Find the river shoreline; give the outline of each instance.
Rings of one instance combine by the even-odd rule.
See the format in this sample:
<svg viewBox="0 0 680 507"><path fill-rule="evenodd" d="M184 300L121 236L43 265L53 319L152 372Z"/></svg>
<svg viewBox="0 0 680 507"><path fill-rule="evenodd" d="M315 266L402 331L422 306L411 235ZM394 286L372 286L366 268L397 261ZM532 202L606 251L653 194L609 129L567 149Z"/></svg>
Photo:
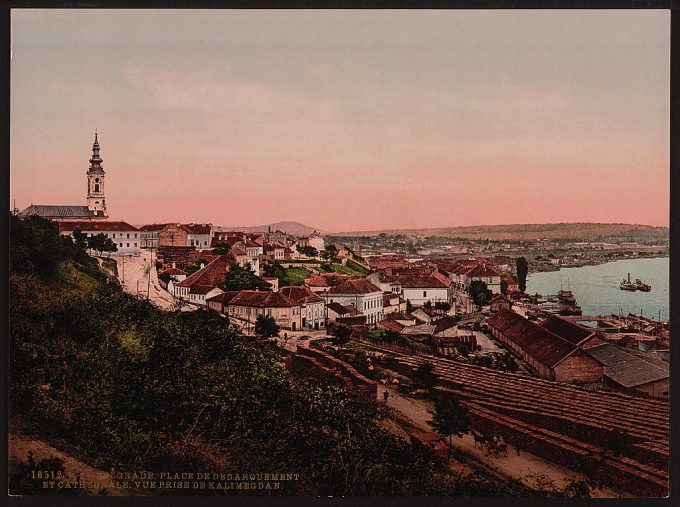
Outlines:
<svg viewBox="0 0 680 507"><path fill-rule="evenodd" d="M594 265L574 266L561 270L531 273L527 278L527 294L555 295L561 289L571 290L584 315L604 315L625 313L640 314L659 320L669 320L669 261L667 256L616 259ZM629 274L633 280L637 278L651 285L651 292L620 290L620 282Z"/></svg>
<svg viewBox="0 0 680 507"><path fill-rule="evenodd" d="M534 263L530 263L529 268L528 277L536 273L551 272L555 272L565 268L574 268L590 266L595 266L625 260L639 260L661 258L669 258L669 254L665 254L661 255L657 254L655 255L633 256L616 257L594 258L590 258L571 264L547 265L541 265L539 270Z"/></svg>

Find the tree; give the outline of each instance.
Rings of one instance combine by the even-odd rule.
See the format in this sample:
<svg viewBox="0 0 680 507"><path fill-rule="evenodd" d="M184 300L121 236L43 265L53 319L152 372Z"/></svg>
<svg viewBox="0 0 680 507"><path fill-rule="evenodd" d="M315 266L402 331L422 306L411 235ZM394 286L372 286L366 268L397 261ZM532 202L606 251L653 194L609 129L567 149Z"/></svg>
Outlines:
<svg viewBox="0 0 680 507"><path fill-rule="evenodd" d="M424 308L428 308L428 309L432 308L432 304L430 300L427 300L423 305Z"/></svg>
<svg viewBox="0 0 680 507"><path fill-rule="evenodd" d="M231 249L229 245L225 244L220 244L213 249L213 254L216 255L228 255Z"/></svg>
<svg viewBox="0 0 680 507"><path fill-rule="evenodd" d="M448 396L446 397L438 397L435 401L435 411L434 416L430 423L434 429L440 433L449 436L449 456L450 458L452 444L451 439L452 435L456 434L459 438L470 431L470 424L468 410L458 402L456 398Z"/></svg>
<svg viewBox="0 0 680 507"><path fill-rule="evenodd" d="M500 290L501 288L501 293L506 294L507 294L508 286L507 282L505 279L501 279Z"/></svg>
<svg viewBox="0 0 680 507"><path fill-rule="evenodd" d="M333 334L334 338L335 338L334 342L339 345L342 345L346 343L350 340L352 332L350 328L341 325L336 328Z"/></svg>
<svg viewBox="0 0 680 507"><path fill-rule="evenodd" d="M79 247L83 249L87 249L88 247L87 235L80 230L75 230L73 233L73 239L75 244Z"/></svg>
<svg viewBox="0 0 680 507"><path fill-rule="evenodd" d="M479 280L475 280L471 282L469 290L471 298L472 298L474 303L480 308L489 302L492 297L492 292L490 291L485 283Z"/></svg>
<svg viewBox="0 0 680 507"><path fill-rule="evenodd" d="M280 330L280 327L272 316L267 316L261 315L257 317L255 325L255 334L261 337L266 338L277 336Z"/></svg>
<svg viewBox="0 0 680 507"><path fill-rule="evenodd" d="M269 262L264 268L263 273L268 277L274 277L282 280L286 278L286 269L282 266L280 262L276 261Z"/></svg>
<svg viewBox="0 0 680 507"><path fill-rule="evenodd" d="M248 263L243 267L236 265L232 266L227 275L226 280L217 286L226 291L256 290L271 290L271 285L263 280L254 273L249 263Z"/></svg>
<svg viewBox="0 0 680 507"><path fill-rule="evenodd" d="M528 273L528 266L526 258L522 256L522 257L517 258L516 265L517 275L519 288L522 293L524 293L526 289L526 281Z"/></svg>
<svg viewBox="0 0 680 507"><path fill-rule="evenodd" d="M434 368L432 364L428 363L423 363L415 370L414 375L414 379L419 383L424 385L429 388L432 388L436 384L437 378L434 372Z"/></svg>
<svg viewBox="0 0 680 507"><path fill-rule="evenodd" d="M327 258L330 263L334 263L336 260L338 254L338 250L336 246L333 244L331 244L326 247L326 254Z"/></svg>
<svg viewBox="0 0 680 507"><path fill-rule="evenodd" d="M114 252L118 250L116 244L108 237L103 233L96 234L98 235L91 236L87 238L87 244L88 248L97 251L100 256L102 252Z"/></svg>
<svg viewBox="0 0 680 507"><path fill-rule="evenodd" d="M409 313L413 312L414 310L414 308L412 304L409 299L407 299L406 304L406 312Z"/></svg>
<svg viewBox="0 0 680 507"><path fill-rule="evenodd" d="M315 248L309 245L301 247L298 245L296 248L300 253L308 257L312 258L316 258L319 254L318 250Z"/></svg>

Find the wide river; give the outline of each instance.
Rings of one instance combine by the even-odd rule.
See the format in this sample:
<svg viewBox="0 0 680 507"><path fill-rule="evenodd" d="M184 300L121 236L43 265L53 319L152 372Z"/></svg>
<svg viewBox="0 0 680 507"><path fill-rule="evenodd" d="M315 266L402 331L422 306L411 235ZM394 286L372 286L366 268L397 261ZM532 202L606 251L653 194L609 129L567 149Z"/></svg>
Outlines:
<svg viewBox="0 0 680 507"><path fill-rule="evenodd" d="M539 293L544 296L556 294L560 289L560 283L564 289L571 289L584 315L604 315L613 313L618 314L621 310L624 314L634 313L639 315L641 311L644 316L658 319L660 314L662 320L669 319L669 257L664 258L628 259L592 266L573 268L564 268L559 271L534 273L528 276L526 293L531 294ZM620 290L619 284L629 273L632 281L638 278L652 286L651 292L631 291Z"/></svg>

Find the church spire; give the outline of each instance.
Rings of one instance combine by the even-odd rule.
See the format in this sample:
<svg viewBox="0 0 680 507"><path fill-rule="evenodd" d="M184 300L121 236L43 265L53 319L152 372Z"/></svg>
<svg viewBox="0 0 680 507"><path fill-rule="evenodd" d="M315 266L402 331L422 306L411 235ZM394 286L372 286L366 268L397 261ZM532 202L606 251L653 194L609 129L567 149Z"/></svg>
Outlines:
<svg viewBox="0 0 680 507"><path fill-rule="evenodd" d="M97 131L96 129L94 143L92 149L93 152L92 157L89 161L90 165L88 172L96 171L101 172L105 172L101 166L102 160L99 154L100 147L98 141Z"/></svg>

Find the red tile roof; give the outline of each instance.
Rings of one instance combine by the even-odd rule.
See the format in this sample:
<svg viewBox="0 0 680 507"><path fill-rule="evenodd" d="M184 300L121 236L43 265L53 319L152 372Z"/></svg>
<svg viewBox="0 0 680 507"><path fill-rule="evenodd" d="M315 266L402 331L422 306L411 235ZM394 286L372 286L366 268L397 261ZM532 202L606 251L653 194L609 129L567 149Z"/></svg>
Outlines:
<svg viewBox="0 0 680 507"><path fill-rule="evenodd" d="M483 277L490 277L499 276L499 274L486 263L482 261L478 263L471 268L467 271L465 273L466 276Z"/></svg>
<svg viewBox="0 0 680 507"><path fill-rule="evenodd" d="M497 294L493 296L489 302L489 303L493 303L499 301L503 301L512 304L512 302L508 297L503 294Z"/></svg>
<svg viewBox="0 0 680 507"><path fill-rule="evenodd" d="M218 287L216 287L212 285L205 285L195 284L197 285L193 285L190 289L190 294L195 294L204 295L217 288Z"/></svg>
<svg viewBox="0 0 680 507"><path fill-rule="evenodd" d="M124 221L62 221L58 223L60 232L71 232L77 230L88 232L117 232L121 231L126 232L132 232L140 230Z"/></svg>
<svg viewBox="0 0 680 507"><path fill-rule="evenodd" d="M164 224L150 224L141 226L138 230L148 232L151 231L159 231L166 227L168 224L166 223L162 223Z"/></svg>
<svg viewBox="0 0 680 507"><path fill-rule="evenodd" d="M400 275L398 278L399 282L403 288L448 288L451 284L451 279L446 282L430 273L426 274L412 275Z"/></svg>
<svg viewBox="0 0 680 507"><path fill-rule="evenodd" d="M306 303L321 302L325 301L321 297L306 287L302 286L284 286L279 289L279 292L283 294L299 304Z"/></svg>
<svg viewBox="0 0 680 507"><path fill-rule="evenodd" d="M534 357L538 362L551 369L568 356L577 351L578 347L557 335L533 322L526 319L512 311L504 309L487 319L487 323L498 329L510 340L515 343L530 356Z"/></svg>
<svg viewBox="0 0 680 507"><path fill-rule="evenodd" d="M189 233L194 234L211 234L211 224L196 224L190 223L192 224L182 224L187 229Z"/></svg>
<svg viewBox="0 0 680 507"><path fill-rule="evenodd" d="M595 331L565 319L558 316L552 316L540 323L541 326L564 339L575 345L579 344L587 338L593 335Z"/></svg>
<svg viewBox="0 0 680 507"><path fill-rule="evenodd" d="M333 311L339 315L348 315L353 316L361 314L353 305L349 305L345 306L340 304L341 303L333 302L327 304L327 308Z"/></svg>
<svg viewBox="0 0 680 507"><path fill-rule="evenodd" d="M391 330L400 334L406 326L394 320L390 319L385 319L378 322L376 326L386 329Z"/></svg>
<svg viewBox="0 0 680 507"><path fill-rule="evenodd" d="M351 295L360 294L365 294L377 292L382 294L381 289L373 284L365 278L358 278L356 279L350 279L345 281L339 285L330 288L328 292L329 294L338 295L353 294Z"/></svg>
<svg viewBox="0 0 680 507"><path fill-rule="evenodd" d="M223 304L227 304L232 299L240 292L238 291L227 291L211 297L207 299L207 301L214 302L218 302Z"/></svg>
<svg viewBox="0 0 680 507"><path fill-rule="evenodd" d="M309 278L305 280L305 284L310 287L330 287L334 286L339 285L348 279L348 276L336 273L327 273L319 274L313 273Z"/></svg>
<svg viewBox="0 0 680 507"><path fill-rule="evenodd" d="M218 256L207 264L201 269L188 276L185 280L178 283L177 286L184 287L192 287L195 285L217 285L225 280L229 264L227 256Z"/></svg>
<svg viewBox="0 0 680 507"><path fill-rule="evenodd" d="M186 275L187 273L182 270L177 268L172 267L162 271L157 274L182 275Z"/></svg>
<svg viewBox="0 0 680 507"><path fill-rule="evenodd" d="M290 298L279 292L257 291L244 290L239 292L228 304L231 306L243 306L265 308L296 307L301 306Z"/></svg>

